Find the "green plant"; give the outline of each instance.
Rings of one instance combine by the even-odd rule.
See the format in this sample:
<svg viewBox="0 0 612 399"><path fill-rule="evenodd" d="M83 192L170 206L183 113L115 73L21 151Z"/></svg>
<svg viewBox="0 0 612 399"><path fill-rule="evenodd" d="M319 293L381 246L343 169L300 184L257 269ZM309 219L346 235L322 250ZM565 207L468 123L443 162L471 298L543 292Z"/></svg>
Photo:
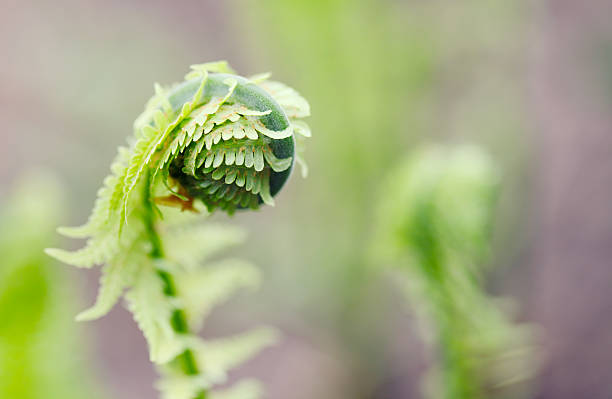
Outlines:
<svg viewBox="0 0 612 399"><path fill-rule="evenodd" d="M425 388L427 397L457 399L503 397L512 389L517 398L516 383L533 374L534 361L530 339L531 330L525 326L513 325L499 306L499 301L490 297L483 288L484 274L492 228L493 212L498 190L498 176L491 160L477 147L465 146L449 150L439 147L425 148L417 151L391 172L384 190L385 196L381 202L376 254L385 258L398 266L398 277L421 319L424 335L436 349L437 365L432 368Z"/></svg>
<svg viewBox="0 0 612 399"><path fill-rule="evenodd" d="M42 253L42 249L53 239L53 230L64 209L60 187L51 176L37 174L29 174L18 177L19 184L8 197L2 199L0 211L0 251L2 258L0 265L0 348L0 398L36 399L51 398L76 399L86 397L94 399L100 397L91 376L87 374L85 346L72 322L76 295L65 270L58 268L56 264Z"/></svg>
<svg viewBox="0 0 612 399"><path fill-rule="evenodd" d="M88 268L98 264L104 264L99 295L95 305L78 316L78 320L91 320L105 315L127 289L125 298L148 343L151 361L157 365L162 375L159 387L165 399L250 398L258 396L258 390L251 382L224 393L211 391L212 387L225 381L226 372L272 341L275 334L267 328L236 337L215 341L204 341L194 335L209 309L239 287L256 283L258 271L241 260L224 261L207 267L197 267L215 252L241 240L242 232L234 229L193 224L191 215L182 214L177 208L199 212L202 203L209 212L220 209L230 213L246 208L257 209L262 203L273 205L273 199L289 176L295 160L300 162L300 136L310 136L308 126L299 119L309 115L309 105L296 91L280 83L269 81L267 73L247 79L236 75L224 61L193 66L183 83L166 88L156 85L156 93L136 120L129 148L120 148L118 157L111 166L112 174L106 178L88 222L82 227L59 229L65 236L89 239L83 249L73 252L56 249L46 250L51 256L75 266ZM163 216L158 204L166 206Z"/></svg>

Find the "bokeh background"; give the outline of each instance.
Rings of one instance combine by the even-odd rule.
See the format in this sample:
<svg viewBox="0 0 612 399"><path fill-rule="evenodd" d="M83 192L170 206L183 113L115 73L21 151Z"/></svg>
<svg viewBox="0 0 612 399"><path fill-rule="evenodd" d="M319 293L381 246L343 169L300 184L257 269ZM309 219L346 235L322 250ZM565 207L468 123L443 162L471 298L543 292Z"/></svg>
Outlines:
<svg viewBox="0 0 612 399"><path fill-rule="evenodd" d="M502 171L503 183L497 214L489 292L516 300L519 320L539 325L543 350L541 371L534 381L533 398L611 398L609 367L612 363L612 291L612 112L612 3L606 0L462 0L359 0L105 1L79 0L35 1L0 0L0 193L4 197L27 170L34 168L54 173L63 182L65 213L60 223L71 226L85 220L118 145L123 143L156 82L167 84L181 79L190 64L225 59L243 75L269 71L301 92L311 102L313 135L305 155L311 174L305 181L296 176L271 209L230 219L252 233L240 253L264 269L265 283L259 292L242 295L215 312L204 333L214 336L262 322L280 327L284 340L247 364L238 373L263 379L270 398L419 398L420 381L430 362L414 323L414 315L394 283L366 260L363 249L370 246L375 208L386 173L414 148L427 141L444 144L475 143L487 149ZM79 327L94 375L108 396L119 399L153 398L155 373L148 361L144 339L125 310L118 306L108 317ZM76 308L84 308L96 296L97 272L67 272Z"/></svg>

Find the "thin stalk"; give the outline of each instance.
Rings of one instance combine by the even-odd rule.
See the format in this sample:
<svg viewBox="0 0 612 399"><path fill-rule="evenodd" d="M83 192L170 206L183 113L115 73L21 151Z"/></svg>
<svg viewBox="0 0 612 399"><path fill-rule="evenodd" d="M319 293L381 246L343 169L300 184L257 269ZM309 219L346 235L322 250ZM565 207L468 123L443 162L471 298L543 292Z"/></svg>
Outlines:
<svg viewBox="0 0 612 399"><path fill-rule="evenodd" d="M151 249L149 256L153 259L164 259L164 254L162 242L155 225L155 212L152 205L148 181L151 177L148 173L146 183L143 190L143 220L151 245ZM185 351L177 356L175 360L185 374L189 376L195 376L201 374L194 355L190 349L186 349ZM171 316L171 325L174 331L180 334L189 334L189 328L186 315L184 309L175 309ZM164 294L170 299L178 296L176 286L172 275L168 271L158 268L156 272L162 281ZM206 390L201 390L193 399L207 399L207 394Z"/></svg>

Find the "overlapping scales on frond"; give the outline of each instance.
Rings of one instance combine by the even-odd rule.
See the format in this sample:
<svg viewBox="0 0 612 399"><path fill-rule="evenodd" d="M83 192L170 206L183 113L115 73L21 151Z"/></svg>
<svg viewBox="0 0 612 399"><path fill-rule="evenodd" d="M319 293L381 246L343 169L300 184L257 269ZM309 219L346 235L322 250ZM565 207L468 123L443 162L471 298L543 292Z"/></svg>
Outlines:
<svg viewBox="0 0 612 399"><path fill-rule="evenodd" d="M210 158L205 167L217 167L225 160L226 165L232 165L236 159L236 165L242 165L247 156L247 167L251 167L248 153L252 152L254 156L259 156L258 171L262 170L264 166L262 154L267 153L266 159L276 171L286 170L291 165L291 158L286 158L281 161L276 158L270 148L267 141L263 136L269 137L268 131L256 117L237 114L233 114L231 119L224 119L219 125L211 120L199 128L193 136L186 137L181 152L187 148L185 165L188 173L195 175L195 169L203 165L206 158ZM216 160L214 156L219 156Z"/></svg>
<svg viewBox="0 0 612 399"><path fill-rule="evenodd" d="M258 133L271 138L278 138L280 133L271 131L264 126L259 119L259 116L268 115L269 111L262 112L250 110L242 106L233 105L221 108L229 109L230 114L219 114L223 109L203 124L195 129L192 141L198 141L203 135L206 148L210 150L214 144L218 144L221 140L226 141L233 139L239 140L244 139L256 140L260 137Z"/></svg>
<svg viewBox="0 0 612 399"><path fill-rule="evenodd" d="M183 107L183 110L177 119L177 123L165 132L161 141L155 151L160 148L161 154L158 161L153 167L154 170L162 169L179 153L183 152L188 145L195 141L196 135L201 135L200 131L209 117L214 118L219 109L232 94L237 84L236 80L227 80L228 90L224 96L220 97L214 97L205 104L195 110L197 103L201 100L202 91L206 81L203 78L200 88L190 103L186 103Z"/></svg>
<svg viewBox="0 0 612 399"><path fill-rule="evenodd" d="M282 171L287 169L291 164L291 158L279 159L275 157L271 149L261 141L255 140L244 140L239 143L231 142L213 146L208 150L204 145L204 139L186 153L185 164L182 171L191 175L197 177L196 170L202 167L215 169L223 165L230 166L243 166L247 168L252 168L258 172L262 171L265 166L264 159L268 163L271 168L276 171Z"/></svg>
<svg viewBox="0 0 612 399"><path fill-rule="evenodd" d="M260 119L252 116L246 116L244 124L253 128L265 136L271 139L278 140L284 139L289 137L293 135L293 127L290 125L285 129L281 131L277 131L273 130L267 128Z"/></svg>
<svg viewBox="0 0 612 399"><path fill-rule="evenodd" d="M216 168L204 168L203 171L209 173L199 181L198 186L199 191L206 194L210 201L217 201L236 206L240 205L244 208L249 207L257 208L260 197L267 205L274 205L274 201L270 193L270 170L266 169L259 173L253 168L230 166L220 166Z"/></svg>
<svg viewBox="0 0 612 399"><path fill-rule="evenodd" d="M215 194L212 199L244 207L252 204L255 208L258 204L257 194L267 204L274 205L269 189L270 173L266 167L275 172L281 172L288 169L293 161L291 157L280 159L276 157L269 145L268 131L257 117L268 114L268 111L253 111L241 105L225 104L214 117L210 119L201 127L197 129L192 141L186 147L182 172L201 180L198 189L211 195ZM208 180L204 175L210 173ZM250 193L256 196L247 195Z"/></svg>
<svg viewBox="0 0 612 399"><path fill-rule="evenodd" d="M243 168L238 168L230 166L220 166L213 171L211 176L217 184L213 182L212 187L219 187L215 194L220 197L224 198L229 201L237 201L235 196L241 193L247 194L260 195L264 203L271 205L274 203L270 193L269 181L270 177L269 170L264 171L262 166L262 173L258 173L258 168L256 165L252 170L247 167ZM220 182L224 183L225 187L218 186Z"/></svg>

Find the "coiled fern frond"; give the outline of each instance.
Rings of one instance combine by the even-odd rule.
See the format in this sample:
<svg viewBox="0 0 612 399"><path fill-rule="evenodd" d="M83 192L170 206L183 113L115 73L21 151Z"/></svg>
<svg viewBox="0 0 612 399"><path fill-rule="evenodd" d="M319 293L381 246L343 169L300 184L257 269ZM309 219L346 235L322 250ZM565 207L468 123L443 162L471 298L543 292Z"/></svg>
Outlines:
<svg viewBox="0 0 612 399"><path fill-rule="evenodd" d="M50 248L47 253L71 265L87 268L104 263L96 305L78 315L78 320L91 320L105 315L126 291L125 298L148 343L151 361L157 364L163 376L158 386L166 399L186 399L220 397L211 388L225 381L227 371L243 362L260 348L272 342L275 334L271 330L262 329L229 339L205 342L195 335L209 310L241 287L256 285L259 278L258 270L242 260L229 260L201 266L212 254L242 241L245 236L242 231L227 227L192 224L195 214L179 212L187 210L205 214L219 209L231 214L240 209L257 209L263 204L273 205L273 198L287 181L295 162L304 163L298 156L296 136L309 137L310 129L299 119L309 115L309 105L296 91L280 83L268 81L268 75L259 75L249 79L236 75L224 61L193 66L185 81L166 88L156 85L154 95L134 124L134 134L129 140L129 147L121 147L111 167L112 174L106 178L88 222L79 228L60 228L62 235L89 239L84 248L73 252ZM254 398L258 396L253 382L238 387L232 398Z"/></svg>

